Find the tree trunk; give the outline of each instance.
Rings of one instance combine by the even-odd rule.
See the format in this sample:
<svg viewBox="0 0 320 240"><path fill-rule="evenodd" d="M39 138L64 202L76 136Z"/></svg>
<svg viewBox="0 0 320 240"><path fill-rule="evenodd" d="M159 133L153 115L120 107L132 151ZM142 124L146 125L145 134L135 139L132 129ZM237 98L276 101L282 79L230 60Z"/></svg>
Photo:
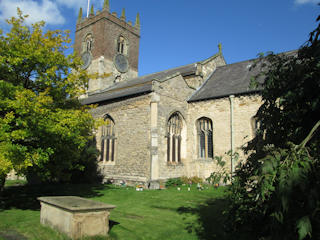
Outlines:
<svg viewBox="0 0 320 240"><path fill-rule="evenodd" d="M6 177L6 174L0 174L0 195L2 191L3 191Z"/></svg>

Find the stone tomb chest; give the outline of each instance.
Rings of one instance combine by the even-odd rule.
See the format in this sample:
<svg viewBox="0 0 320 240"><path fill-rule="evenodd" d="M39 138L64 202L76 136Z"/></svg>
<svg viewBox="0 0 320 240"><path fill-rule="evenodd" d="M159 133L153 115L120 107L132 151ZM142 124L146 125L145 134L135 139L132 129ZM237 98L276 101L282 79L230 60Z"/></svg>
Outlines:
<svg viewBox="0 0 320 240"><path fill-rule="evenodd" d="M54 197L39 197L38 199L41 204L40 222L66 234L73 239L82 238L80 237L87 236L102 235L107 236L109 229L109 216L110 212L115 206L75 196L56 196Z"/></svg>

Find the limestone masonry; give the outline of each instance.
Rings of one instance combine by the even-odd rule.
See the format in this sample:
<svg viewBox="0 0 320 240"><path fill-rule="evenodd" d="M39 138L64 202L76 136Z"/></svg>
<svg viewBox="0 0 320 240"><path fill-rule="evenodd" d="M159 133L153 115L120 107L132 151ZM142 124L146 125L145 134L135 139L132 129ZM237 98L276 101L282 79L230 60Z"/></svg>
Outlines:
<svg viewBox="0 0 320 240"><path fill-rule="evenodd" d="M257 75L257 70L251 71L252 60L227 65L222 54L221 44L217 53L207 59L187 65L144 76L138 77L138 65L140 30L140 21L138 13L135 23L127 22L124 9L120 17L115 13L110 13L109 1L105 0L102 11L91 13L89 17L83 19L81 10L77 23L76 32L75 49L82 57L84 63L83 67L91 73L97 73L98 77L90 79L87 94L81 97L82 104L97 104L98 107L92 110L92 115L96 118L104 119L106 124L98 129L96 136L97 147L100 151L99 163L100 169L106 180L123 181L130 183L143 183L152 188L156 188L160 185L153 183L170 178L184 176L197 176L206 179L216 168L214 156L225 156L228 162L227 167L230 171L234 170L235 164L230 156L226 156L226 152L230 151L239 153L244 160L245 158L240 148L254 137L256 129L255 115L261 103L261 99L257 90L251 90L249 86L251 77Z"/></svg>

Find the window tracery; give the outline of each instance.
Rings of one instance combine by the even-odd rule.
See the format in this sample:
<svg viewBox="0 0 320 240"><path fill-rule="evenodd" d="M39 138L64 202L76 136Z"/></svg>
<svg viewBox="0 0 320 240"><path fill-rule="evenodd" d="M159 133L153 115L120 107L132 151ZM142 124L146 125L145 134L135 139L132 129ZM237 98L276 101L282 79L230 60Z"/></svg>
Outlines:
<svg viewBox="0 0 320 240"><path fill-rule="evenodd" d="M121 54L125 54L125 40L123 36L121 36L118 38L117 45L117 52Z"/></svg>
<svg viewBox="0 0 320 240"><path fill-rule="evenodd" d="M115 126L114 122L110 116L106 116L104 120L106 124L102 126L101 141L101 161L106 162L114 162L115 154L115 145L116 141L115 132Z"/></svg>
<svg viewBox="0 0 320 240"><path fill-rule="evenodd" d="M200 118L197 122L198 145L198 154L200 158L213 158L213 145L212 126L212 121L208 118L202 117L204 118Z"/></svg>
<svg viewBox="0 0 320 240"><path fill-rule="evenodd" d="M182 120L178 113L173 113L175 114L172 114L168 121L167 132L167 161L173 163L180 163L181 161L181 145L182 139L181 135L182 129Z"/></svg>

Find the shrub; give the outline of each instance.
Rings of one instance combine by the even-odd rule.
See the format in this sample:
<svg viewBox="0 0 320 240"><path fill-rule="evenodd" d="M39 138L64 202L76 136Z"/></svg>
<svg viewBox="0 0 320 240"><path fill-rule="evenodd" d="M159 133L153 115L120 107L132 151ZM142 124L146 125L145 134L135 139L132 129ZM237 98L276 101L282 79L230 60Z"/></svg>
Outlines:
<svg viewBox="0 0 320 240"><path fill-rule="evenodd" d="M230 181L232 176L231 176L230 172L226 169L225 164L226 166L226 162L225 159L224 161L222 156L215 156L214 158L215 164L216 162L217 167L216 171L212 173L211 174L206 180L209 183L215 185L223 183L226 184ZM232 154L230 150L228 153L227 151L227 155L230 156L232 155L232 159L233 158L235 162L237 162L239 158L239 154L236 152Z"/></svg>
<svg viewBox="0 0 320 240"><path fill-rule="evenodd" d="M177 186L181 186L183 184L183 180L182 182L181 178L171 178L167 180L165 185L166 187Z"/></svg>
<svg viewBox="0 0 320 240"><path fill-rule="evenodd" d="M180 177L180 180L185 184L189 184L190 180L191 179L185 176L181 176L183 177Z"/></svg>
<svg viewBox="0 0 320 240"><path fill-rule="evenodd" d="M203 181L203 179L199 177L195 176L189 178L189 180L193 183L191 184L196 184L204 182Z"/></svg>

